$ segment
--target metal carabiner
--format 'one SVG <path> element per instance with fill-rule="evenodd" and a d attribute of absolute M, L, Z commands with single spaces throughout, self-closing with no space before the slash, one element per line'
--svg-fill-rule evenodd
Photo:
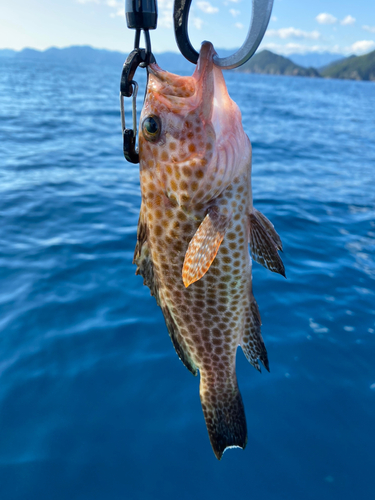
<path fill-rule="evenodd" d="M 214 64 L 224 69 L 234 69 L 246 63 L 254 54 L 263 38 L 269 22 L 273 5 L 273 0 L 252 0 L 253 6 L 251 24 L 245 41 L 239 50 L 232 55 L 224 58 L 214 56 Z M 175 0 L 174 5 L 174 26 L 176 41 L 179 48 L 184 57 L 194 64 L 198 61 L 199 53 L 193 48 L 188 35 L 188 18 L 191 2 L 193 0 Z"/>

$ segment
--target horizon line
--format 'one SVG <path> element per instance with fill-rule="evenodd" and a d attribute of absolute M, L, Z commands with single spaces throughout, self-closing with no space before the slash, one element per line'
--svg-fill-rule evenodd
<path fill-rule="evenodd" d="M 63 50 L 71 48 L 89 48 L 93 50 L 97 50 L 109 52 L 125 54 L 128 53 L 120 50 L 116 50 L 105 48 L 84 44 L 74 44 L 60 47 L 53 45 L 44 49 L 40 49 L 28 46 L 24 47 L 21 49 L 15 49 L 7 47 L 0 48 L 0 51 L 10 51 L 14 52 L 19 53 L 25 50 L 32 50 L 38 52 L 45 52 L 52 49 Z M 261 47 L 259 51 L 260 52 L 263 50 L 267 50 L 281 56 L 287 57 L 290 55 L 305 55 L 332 54 L 340 56 L 347 56 L 346 53 L 326 50 L 324 51 L 290 52 L 290 54 L 286 54 L 274 51 L 266 47 Z M 155 54 L 172 53 L 177 54 L 181 53 L 177 50 L 157 51 L 152 52 Z M 236 51 L 240 47 L 228 47 L 230 48 L 223 47 L 219 47 L 217 51 L 224 50 L 226 51 L 231 50 Z M 365 55 L 374 51 L 370 51 L 360 55 Z"/>

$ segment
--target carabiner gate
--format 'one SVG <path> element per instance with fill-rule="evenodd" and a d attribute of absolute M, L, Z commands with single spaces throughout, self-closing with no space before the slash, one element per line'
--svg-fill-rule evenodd
<path fill-rule="evenodd" d="M 132 115 L 133 129 L 127 129 L 125 122 L 124 96 L 120 91 L 120 99 L 121 121 L 122 126 L 123 148 L 124 155 L 126 160 L 132 163 L 139 163 L 139 155 L 138 150 L 136 147 L 137 121 L 136 110 L 136 101 L 138 90 L 138 84 L 133 79 L 130 83 L 132 88 Z"/>

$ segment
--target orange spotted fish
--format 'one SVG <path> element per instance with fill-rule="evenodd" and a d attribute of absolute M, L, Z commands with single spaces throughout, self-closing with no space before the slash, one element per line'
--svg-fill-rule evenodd
<path fill-rule="evenodd" d="M 139 149 L 142 199 L 134 261 L 137 266 L 136 274 L 141 274 L 163 312 L 172 342 L 182 362 L 195 375 L 200 371 L 200 398 L 213 451 L 219 460 L 227 447 L 245 448 L 247 441 L 247 427 L 242 399 L 238 388 L 235 365 L 237 348 L 240 344 L 249 362 L 260 371 L 259 360 L 269 369 L 266 349 L 262 338 L 260 313 L 252 292 L 251 260 L 248 249 L 249 242 L 253 259 L 273 271 L 284 275 L 284 267 L 278 253 L 282 248 L 281 240 L 270 221 L 253 207 L 251 187 L 251 144 L 243 129 L 239 109 L 229 96 L 221 70 L 213 64 L 214 48 L 209 42 L 203 42 L 196 70 L 191 77 L 182 77 L 163 71 L 155 64 L 150 65 L 147 92 L 140 120 Z"/>

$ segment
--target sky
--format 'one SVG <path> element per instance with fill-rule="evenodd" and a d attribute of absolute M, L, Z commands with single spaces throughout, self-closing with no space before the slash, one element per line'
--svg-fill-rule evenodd
<path fill-rule="evenodd" d="M 124 1 L 114 0 L 0 0 L 0 47 L 18 50 L 28 47 L 43 50 L 50 47 L 65 47 L 73 45 L 86 45 L 129 53 L 133 45 L 134 31 L 128 29 L 124 15 Z M 375 0 L 274 0 L 272 18 L 261 46 L 280 54 L 302 53 L 327 51 L 345 55 L 354 54 L 361 55 L 375 49 Z M 203 40 L 210 40 L 216 48 L 238 48 L 245 39 L 251 17 L 251 0 L 193 0 L 189 18 L 189 36 L 197 50 Z M 173 0 L 158 0 L 159 16 L 157 30 L 151 32 L 152 48 L 155 53 L 166 51 L 178 51 L 174 38 L 172 12 Z"/>

